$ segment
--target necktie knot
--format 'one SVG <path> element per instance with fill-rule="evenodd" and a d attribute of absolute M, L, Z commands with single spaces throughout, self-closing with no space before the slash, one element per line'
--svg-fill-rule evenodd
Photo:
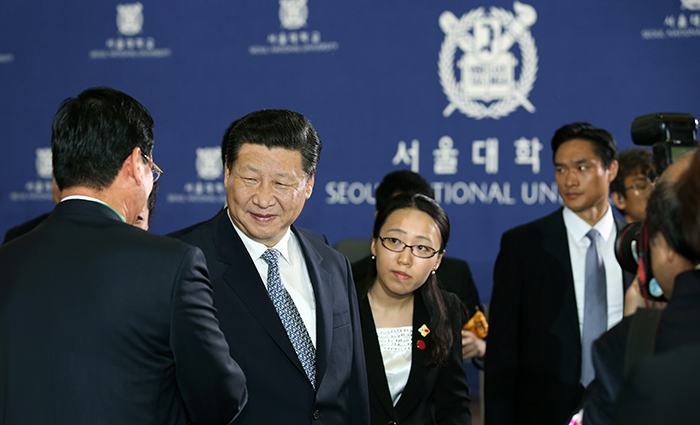
<path fill-rule="evenodd" d="M 280 251 L 274 248 L 269 248 L 263 253 L 261 257 L 267 263 L 269 267 L 273 267 L 278 265 L 280 255 L 281 255 Z"/>
<path fill-rule="evenodd" d="M 592 228 L 586 235 L 591 241 L 593 243 L 597 243 L 600 236 L 600 234 L 596 229 Z"/>

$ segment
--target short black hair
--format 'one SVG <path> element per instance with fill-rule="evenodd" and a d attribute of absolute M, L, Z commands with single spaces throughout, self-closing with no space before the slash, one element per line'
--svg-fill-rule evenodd
<path fill-rule="evenodd" d="M 135 99 L 120 91 L 107 87 L 94 87 L 84 91 L 74 98 L 69 98 L 64 101 L 54 118 L 52 129 L 52 157 L 55 179 L 60 190 L 77 186 L 85 186 L 100 190 L 110 186 L 134 148 L 139 147 L 145 155 L 150 156 L 153 148 L 154 140 L 152 129 L 154 124 L 150 113 Z"/>
<path fill-rule="evenodd" d="M 376 207 L 377 212 L 383 210 L 390 199 L 397 193 L 416 193 L 424 195 L 434 200 L 434 192 L 429 182 L 418 173 L 408 170 L 399 170 L 387 174 L 380 183 L 375 191 Z"/>
<path fill-rule="evenodd" d="M 700 261 L 700 252 L 691 246 L 688 237 L 693 232 L 697 233 L 700 229 L 684 228 L 681 217 L 686 200 L 680 198 L 677 188 L 677 182 L 669 179 L 663 179 L 656 184 L 647 204 L 647 210 L 645 222 L 648 229 L 650 240 L 654 240 L 658 233 L 662 234 L 671 248 L 679 254 L 694 263 Z M 700 199 L 696 193 L 693 213 L 697 218 L 697 201 Z"/>
<path fill-rule="evenodd" d="M 610 192 L 618 192 L 624 196 L 626 192 L 625 190 L 624 181 L 629 175 L 638 171 L 646 175 L 654 166 L 654 157 L 652 152 L 648 149 L 641 147 L 632 147 L 620 153 L 618 161 L 619 165 L 618 173 L 615 179 L 610 183 Z"/>
<path fill-rule="evenodd" d="M 612 135 L 605 130 L 597 128 L 588 123 L 582 122 L 577 122 L 560 127 L 555 133 L 552 139 L 551 144 L 553 159 L 554 160 L 557 150 L 562 144 L 571 140 L 578 139 L 586 140 L 591 142 L 594 153 L 601 159 L 603 166 L 607 168 L 618 156 L 618 152 L 616 143 Z"/>
<path fill-rule="evenodd" d="M 677 186 L 678 196 L 681 201 L 680 221 L 690 249 L 696 255 L 696 259 L 700 257 L 700 214 L 697 212 L 700 211 L 700 150 L 696 150 L 692 161 L 684 175 L 680 178 Z"/>
<path fill-rule="evenodd" d="M 309 120 L 303 114 L 283 109 L 267 109 L 252 112 L 233 122 L 227 131 L 227 141 L 223 143 L 222 152 L 226 168 L 230 170 L 237 158 L 241 146 L 245 143 L 264 145 L 269 149 L 276 148 L 299 151 L 302 157 L 302 169 L 309 178 L 315 173 L 320 156 L 322 144 L 317 132 Z"/>

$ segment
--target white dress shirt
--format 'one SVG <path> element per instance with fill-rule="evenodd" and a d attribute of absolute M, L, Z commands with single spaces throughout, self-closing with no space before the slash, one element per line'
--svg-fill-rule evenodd
<path fill-rule="evenodd" d="M 312 341 L 316 348 L 316 310 L 314 293 L 303 253 L 296 237 L 289 227 L 281 240 L 273 247 L 281 253 L 279 264 L 280 277 L 283 285 L 292 298 Z M 267 290 L 267 279 L 268 265 L 262 256 L 268 247 L 251 239 L 236 226 L 227 210 L 231 223 L 241 239 L 254 263 Z"/>
<path fill-rule="evenodd" d="M 611 206 L 608 205 L 607 213 L 592 227 L 566 206 L 563 211 L 563 217 L 566 228 L 574 282 L 580 334 L 583 334 L 584 307 L 585 297 L 585 259 L 587 250 L 591 243 L 590 239 L 586 235 L 593 227 L 600 233 L 599 246 L 605 268 L 608 311 L 607 329 L 611 328 L 621 321 L 623 316 L 624 291 L 623 286 L 623 273 L 614 253 L 614 248 L 617 231 Z"/>

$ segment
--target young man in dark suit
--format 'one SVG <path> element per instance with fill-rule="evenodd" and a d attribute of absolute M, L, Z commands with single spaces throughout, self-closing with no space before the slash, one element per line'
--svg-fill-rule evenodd
<path fill-rule="evenodd" d="M 489 348 L 485 361 L 485 416 L 487 425 L 565 424 L 579 405 L 585 387 L 594 376 L 590 356 L 590 345 L 595 338 L 621 320 L 623 311 L 623 273 L 616 260 L 613 250 L 617 229 L 625 224 L 613 218 L 608 198 L 610 182 L 615 178 L 618 169 L 616 143 L 608 132 L 584 123 L 577 123 L 561 127 L 551 139 L 556 181 L 565 207 L 543 218 L 508 231 L 503 235 L 494 273 L 494 285 L 490 308 Z"/>
<path fill-rule="evenodd" d="M 329 247 L 320 235 L 293 225 L 312 193 L 315 173 L 321 150 L 321 141 L 311 123 L 302 115 L 293 111 L 272 109 L 252 112 L 229 126 L 222 148 L 225 164 L 227 206 L 213 218 L 170 235 L 201 248 L 205 253 L 213 282 L 216 308 L 233 357 L 241 365 L 248 379 L 249 402 L 236 424 L 341 424 L 364 425 L 370 422 L 365 365 L 357 301 L 349 262 L 343 255 Z"/>
<path fill-rule="evenodd" d="M 0 417 L 5 425 L 22 424 L 222 424 L 231 422 L 242 409 L 247 397 L 244 374 L 228 353 L 228 348 L 216 318 L 204 257 L 199 249 L 168 238 L 151 234 L 132 225 L 143 208 L 155 181 L 162 172 L 153 162 L 153 121 L 147 110 L 130 96 L 109 88 L 91 88 L 64 102 L 54 119 L 52 137 L 54 175 L 62 198 L 49 217 L 31 232 L 0 247 Z"/>

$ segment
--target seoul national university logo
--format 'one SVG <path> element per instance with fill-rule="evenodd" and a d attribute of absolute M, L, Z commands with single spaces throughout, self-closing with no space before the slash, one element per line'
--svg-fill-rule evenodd
<path fill-rule="evenodd" d="M 296 30 L 306 26 L 308 16 L 308 12 L 307 0 L 279 0 L 280 9 L 279 10 L 279 17 L 282 28 L 289 30 Z"/>
<path fill-rule="evenodd" d="M 120 33 L 125 36 L 132 36 L 141 32 L 144 23 L 143 6 L 140 2 L 135 3 L 125 4 L 118 4 L 116 8 L 118 13 L 116 20 L 117 26 Z"/>
<path fill-rule="evenodd" d="M 52 179 L 53 175 L 52 160 L 52 153 L 51 148 L 37 148 L 35 152 L 36 152 L 36 158 L 35 163 L 37 174 L 40 178 L 47 179 Z"/>
<path fill-rule="evenodd" d="M 442 114 L 448 118 L 456 109 L 469 117 L 477 119 L 488 118 L 498 119 L 508 115 L 521 105 L 530 113 L 535 113 L 535 107 L 527 98 L 532 89 L 538 68 L 537 49 L 529 29 L 537 21 L 537 13 L 532 6 L 515 1 L 513 7 L 516 14 L 501 8 L 491 7 L 487 14 L 483 7 L 472 10 L 458 19 L 451 11 L 445 11 L 440 15 L 439 24 L 445 35 L 439 56 L 439 76 L 441 84 L 449 102 Z M 514 78 L 518 60 L 510 50 L 517 42 L 521 53 L 521 66 L 519 79 Z M 458 48 L 462 53 L 456 64 L 460 71 L 461 79 L 458 81 L 455 75 L 455 59 Z"/>
<path fill-rule="evenodd" d="M 682 5 L 681 8 L 683 9 L 692 10 L 690 11 L 700 10 L 700 0 L 681 0 Z"/>
<path fill-rule="evenodd" d="M 206 180 L 212 180 L 219 179 L 223 174 L 223 168 L 221 156 L 221 147 L 211 147 L 209 148 L 196 148 L 196 168 L 199 178 Z"/>

